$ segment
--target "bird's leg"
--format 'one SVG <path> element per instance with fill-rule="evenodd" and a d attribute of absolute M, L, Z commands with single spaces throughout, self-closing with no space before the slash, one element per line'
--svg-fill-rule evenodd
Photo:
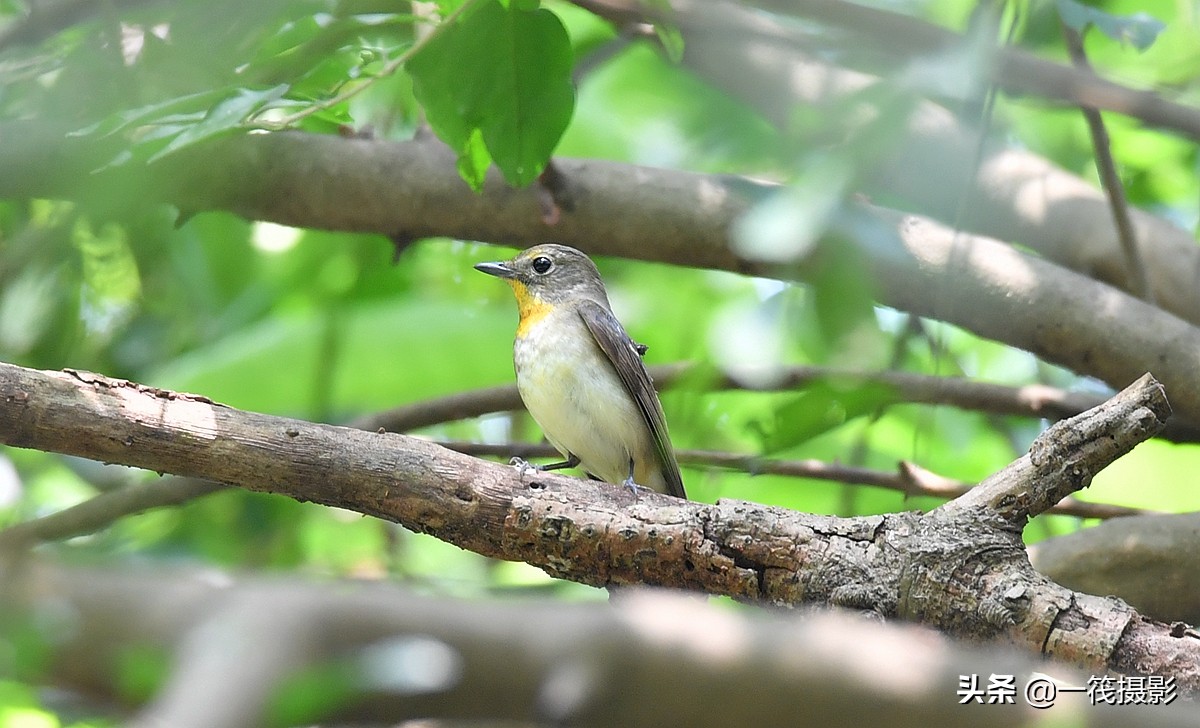
<path fill-rule="evenodd" d="M 526 472 L 531 469 L 538 472 L 544 472 L 574 467 L 579 465 L 580 461 L 578 457 L 568 452 L 568 458 L 564 461 L 542 465 L 530 463 L 519 457 L 512 457 L 509 464 L 518 468 L 520 472 L 520 477 L 523 478 Z"/>
<path fill-rule="evenodd" d="M 635 483 L 634 478 L 634 462 L 632 458 L 629 461 L 629 469 L 627 478 L 622 483 L 623 486 L 631 490 L 635 499 L 638 497 L 638 488 L 642 487 Z"/>

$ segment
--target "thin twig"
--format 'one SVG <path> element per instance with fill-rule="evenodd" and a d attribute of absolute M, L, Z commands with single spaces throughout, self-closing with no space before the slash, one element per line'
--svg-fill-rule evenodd
<path fill-rule="evenodd" d="M 155 508 L 178 504 L 225 489 L 224 485 L 194 478 L 169 477 L 164 479 L 135 484 L 101 494 L 83 502 L 48 515 L 13 525 L 0 531 L 0 549 L 24 547 L 50 541 L 62 540 L 95 532 L 110 525 L 119 519 Z"/>
<path fill-rule="evenodd" d="M 1110 138 L 1099 109 L 1081 104 L 1080 108 L 1088 125 L 1093 144 L 1100 180 L 1107 197 L 1120 244 L 1125 256 L 1131 280 L 1129 285 L 1132 293 L 1153 304 L 1153 292 L 1146 267 L 1140 255 L 1136 233 L 1133 226 L 1123 184 L 1117 172 L 1111 151 Z M 1067 47 L 1075 67 L 1091 72 L 1092 68 L 1087 58 L 1081 35 L 1075 29 L 1060 21 Z"/>
<path fill-rule="evenodd" d="M 961 377 L 944 377 L 897 371 L 871 372 L 816 366 L 795 366 L 784 369 L 769 388 L 752 387 L 721 373 L 705 374 L 703 369 L 688 361 L 649 367 L 650 372 L 659 390 L 695 386 L 706 391 L 732 390 L 787 391 L 817 382 L 826 382 L 845 387 L 848 392 L 857 387 L 878 385 L 892 389 L 891 404 L 930 404 L 947 405 L 966 410 L 1057 420 L 1076 415 L 1105 401 L 1105 395 L 1069 391 L 1041 384 L 1014 386 L 975 381 Z M 346 424 L 360 429 L 408 432 L 435 425 L 500 412 L 518 410 L 523 407 L 515 385 L 501 385 L 408 404 L 358 418 Z M 1164 438 L 1176 442 L 1200 442 L 1200 432 L 1181 423 L 1168 425 Z"/>
<path fill-rule="evenodd" d="M 900 462 L 896 472 L 891 472 L 808 459 L 802 460 L 778 460 L 733 453 L 687 449 L 675 451 L 677 458 L 682 465 L 734 470 L 754 475 L 769 474 L 879 487 L 904 493 L 910 496 L 927 496 L 946 499 L 954 499 L 970 490 L 973 485 L 941 476 L 908 462 Z M 437 444 L 455 451 L 475 456 L 535 458 L 557 458 L 561 454 L 548 444 L 518 443 L 499 444 L 444 441 Z M 1105 519 L 1153 513 L 1147 510 L 1107 504 L 1082 501 L 1073 497 L 1066 497 L 1049 512 L 1085 518 Z"/>

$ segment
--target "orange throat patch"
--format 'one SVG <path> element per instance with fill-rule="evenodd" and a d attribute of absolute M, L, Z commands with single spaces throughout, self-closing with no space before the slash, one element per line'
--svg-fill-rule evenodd
<path fill-rule="evenodd" d="M 530 329 L 553 310 L 553 306 L 541 300 L 531 293 L 524 283 L 510 278 L 508 282 L 514 292 L 518 305 L 519 323 L 516 335 L 522 337 L 528 334 Z"/>

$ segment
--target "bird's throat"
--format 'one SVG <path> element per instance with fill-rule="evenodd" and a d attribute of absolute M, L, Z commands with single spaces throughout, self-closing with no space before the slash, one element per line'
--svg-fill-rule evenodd
<path fill-rule="evenodd" d="M 530 292 L 527 286 L 520 281 L 509 278 L 508 282 L 514 292 L 517 301 L 519 314 L 519 323 L 517 333 L 518 337 L 527 335 L 532 327 L 552 311 L 553 306 L 545 302 Z"/>

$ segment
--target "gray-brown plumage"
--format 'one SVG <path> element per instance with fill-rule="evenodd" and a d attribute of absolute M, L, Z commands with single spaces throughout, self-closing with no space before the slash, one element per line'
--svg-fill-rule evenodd
<path fill-rule="evenodd" d="M 670 440 L 663 410 L 636 346 L 612 312 L 598 269 L 586 255 L 570 247 L 547 243 L 525 250 L 510 261 L 478 264 L 477 270 L 506 279 L 517 297 L 520 319 L 513 350 L 518 388 L 528 410 L 566 460 L 541 469 L 581 465 L 585 471 L 607 482 L 642 485 L 680 498 L 687 498 Z"/>

